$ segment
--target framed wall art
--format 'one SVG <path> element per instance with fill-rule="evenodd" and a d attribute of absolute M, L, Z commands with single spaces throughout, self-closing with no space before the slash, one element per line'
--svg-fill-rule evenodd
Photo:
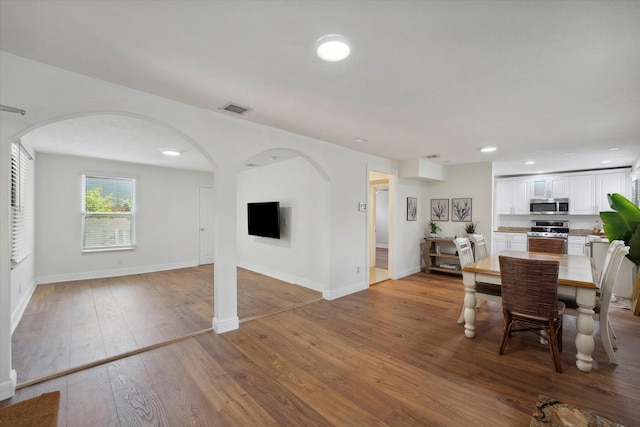
<path fill-rule="evenodd" d="M 449 199 L 431 199 L 431 203 L 430 218 L 431 221 L 449 221 Z"/>
<path fill-rule="evenodd" d="M 407 221 L 416 221 L 417 219 L 417 198 L 413 197 L 407 197 Z"/>
<path fill-rule="evenodd" d="M 457 222 L 472 222 L 472 198 L 452 198 L 452 221 Z"/>

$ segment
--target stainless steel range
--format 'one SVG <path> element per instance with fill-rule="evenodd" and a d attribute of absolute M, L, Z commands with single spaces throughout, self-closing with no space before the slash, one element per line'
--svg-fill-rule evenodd
<path fill-rule="evenodd" d="M 569 229 L 569 221 L 542 220 L 531 220 L 531 229 L 527 234 L 529 243 L 533 239 L 556 239 L 563 240 L 564 253 L 567 253 L 567 244 Z"/>

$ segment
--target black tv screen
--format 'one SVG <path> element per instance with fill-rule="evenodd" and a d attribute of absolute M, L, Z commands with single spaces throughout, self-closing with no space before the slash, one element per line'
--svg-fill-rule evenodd
<path fill-rule="evenodd" d="M 261 202 L 259 203 L 248 203 L 248 234 L 256 236 L 280 239 L 279 212 L 279 202 Z"/>

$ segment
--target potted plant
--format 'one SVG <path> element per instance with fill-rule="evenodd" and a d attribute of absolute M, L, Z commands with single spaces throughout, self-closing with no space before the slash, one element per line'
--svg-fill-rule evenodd
<path fill-rule="evenodd" d="M 430 221 L 428 224 L 429 232 L 430 230 L 429 235 L 431 237 L 437 237 L 437 232 L 440 231 L 441 231 L 441 229 L 437 223 L 433 221 Z"/>
<path fill-rule="evenodd" d="M 471 222 L 465 224 L 464 229 L 465 231 L 468 235 L 475 234 L 477 227 L 477 223 Z"/>
<path fill-rule="evenodd" d="M 640 209 L 623 196 L 617 193 L 607 195 L 611 208 L 615 211 L 611 212 L 600 212 L 600 217 L 603 223 L 603 229 L 609 241 L 618 240 L 623 240 L 629 247 L 629 252 L 627 258 L 634 263 L 632 277 L 634 281 L 632 300 L 637 300 L 640 296 L 640 277 L 638 274 L 638 267 L 640 264 Z M 634 314 L 640 314 L 640 303 L 638 303 Z"/>

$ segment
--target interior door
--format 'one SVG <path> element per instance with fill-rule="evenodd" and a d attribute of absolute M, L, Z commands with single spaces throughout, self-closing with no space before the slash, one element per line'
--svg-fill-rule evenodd
<path fill-rule="evenodd" d="M 210 264 L 214 263 L 213 250 L 213 187 L 200 186 L 199 189 L 199 264 Z"/>

